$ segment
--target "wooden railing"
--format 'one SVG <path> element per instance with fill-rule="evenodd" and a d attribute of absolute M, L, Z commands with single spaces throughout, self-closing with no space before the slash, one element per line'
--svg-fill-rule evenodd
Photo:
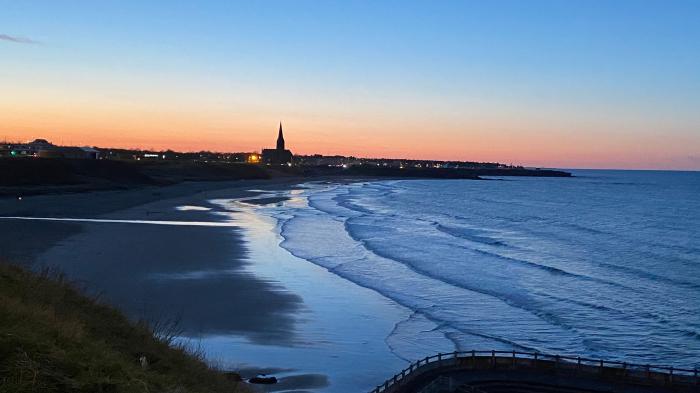
<path fill-rule="evenodd" d="M 390 392 L 407 381 L 427 371 L 438 371 L 442 368 L 451 371 L 459 370 L 458 365 L 460 361 L 472 359 L 471 367 L 463 367 L 464 370 L 470 370 L 477 364 L 477 360 L 491 360 L 486 362 L 494 368 L 498 365 L 507 365 L 510 361 L 513 366 L 537 368 L 544 364 L 553 365 L 555 369 L 559 367 L 576 370 L 591 370 L 596 369 L 600 374 L 608 370 L 617 370 L 624 378 L 629 375 L 644 376 L 650 381 L 661 379 L 670 384 L 678 383 L 699 385 L 698 369 L 677 368 L 669 366 L 644 365 L 638 364 L 589 358 L 510 351 L 484 351 L 475 350 L 447 353 L 441 353 L 418 360 L 396 374 L 370 392 L 373 393 Z"/>

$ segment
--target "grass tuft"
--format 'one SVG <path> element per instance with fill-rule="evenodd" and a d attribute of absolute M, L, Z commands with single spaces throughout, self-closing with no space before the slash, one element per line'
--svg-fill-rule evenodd
<path fill-rule="evenodd" d="M 185 393 L 212 392 L 248 392 L 249 388 L 235 380 L 237 376 L 215 370 L 205 364 L 202 353 L 174 343 L 175 327 L 172 323 L 154 328 L 144 323 L 132 323 L 116 309 L 85 296 L 62 275 L 50 270 L 34 273 L 13 265 L 0 263 L 0 393 L 41 392 L 88 392 L 92 393 L 173 392 Z M 143 355 L 147 361 L 145 368 L 140 361 Z"/>

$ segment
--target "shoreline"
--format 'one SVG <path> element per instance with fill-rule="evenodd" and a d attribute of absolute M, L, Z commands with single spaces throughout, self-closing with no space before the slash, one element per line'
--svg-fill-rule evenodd
<path fill-rule="evenodd" d="M 193 321 L 212 320 L 210 326 L 181 326 L 185 332 L 215 333 L 230 332 L 246 335 L 253 341 L 288 340 L 291 333 L 294 313 L 300 307 L 299 298 L 273 283 L 263 281 L 243 271 L 248 263 L 247 250 L 239 228 L 233 223 L 224 227 L 206 224 L 224 222 L 223 218 L 208 213 L 208 200 L 218 197 L 253 197 L 260 193 L 245 191 L 251 188 L 285 188 L 297 180 L 285 179 L 278 181 L 241 181 L 222 183 L 186 183 L 154 190 L 102 191 L 91 193 L 33 196 L 18 200 L 0 200 L 0 216 L 50 217 L 115 220 L 115 222 L 73 222 L 32 220 L 0 219 L 0 230 L 4 235 L 0 241 L 0 259 L 37 269 L 44 267 L 57 268 L 92 292 L 98 293 L 125 311 L 131 318 L 164 319 L 186 318 Z M 209 298 L 230 299 L 228 309 L 236 309 L 235 318 L 229 317 L 224 303 L 205 316 L 199 302 Z M 131 222 L 127 220 L 146 220 L 170 222 L 178 225 L 146 225 Z M 192 278 L 198 275 L 209 276 L 206 285 Z M 178 206 L 200 206 L 201 210 L 177 210 Z M 225 280 L 236 285 L 224 285 Z"/>
<path fill-rule="evenodd" d="M 289 381 L 306 382 L 293 390 L 347 393 L 370 390 L 390 372 L 406 365 L 407 361 L 397 354 L 387 341 L 400 323 L 411 318 L 412 311 L 373 290 L 359 285 L 324 267 L 296 256 L 280 245 L 283 240 L 279 220 L 266 212 L 291 206 L 303 208 L 303 199 L 295 196 L 317 185 L 301 184 L 293 188 L 269 192 L 262 199 L 286 199 L 284 207 L 275 202 L 257 205 L 246 200 L 227 199 L 215 200 L 216 204 L 229 208 L 235 206 L 235 211 L 227 214 L 240 224 L 249 247 L 250 257 L 255 262 L 247 267 L 256 277 L 278 281 L 303 300 L 302 307 L 297 314 L 296 332 L 292 345 L 262 346 L 233 337 L 214 337 L 201 339 L 200 345 L 217 359 L 245 376 L 250 369 L 256 370 L 262 367 L 272 367 L 281 384 L 273 389 L 287 391 Z"/>
<path fill-rule="evenodd" d="M 166 186 L 153 186 L 129 189 L 88 191 L 76 193 L 43 194 L 17 198 L 0 198 L 0 216 L 95 218 L 104 216 L 109 214 L 159 202 L 163 203 L 174 199 L 203 198 L 209 193 L 235 191 L 260 185 L 276 187 L 294 183 L 297 179 L 285 178 L 284 179 L 193 182 L 187 182 Z M 36 224 L 16 221 L 12 222 L 0 219 L 0 230 L 4 235 L 0 240 L 0 258 L 17 263 L 29 263 L 40 254 L 66 238 L 80 233 L 82 229 L 79 224 L 65 222 Z M 146 210 L 143 214 L 150 217 L 150 212 Z"/>
<path fill-rule="evenodd" d="M 509 293 L 486 294 L 471 290 L 470 274 L 456 284 L 442 273 L 414 275 L 400 264 L 373 258 L 362 264 L 349 246 L 340 247 L 342 230 L 336 230 L 338 219 L 318 220 L 326 215 L 305 210 L 313 200 L 315 208 L 345 216 L 334 208 L 345 202 L 372 205 L 377 192 L 387 198 L 381 179 L 361 179 L 369 183 L 345 186 L 331 180 L 269 182 L 237 182 L 231 187 L 165 199 L 98 216 L 110 223 L 33 221 L 31 229 L 47 232 L 35 238 L 38 247 L 52 248 L 41 257 L 61 255 L 69 267 L 85 272 L 105 264 L 114 266 L 99 272 L 103 282 L 132 285 L 117 294 L 134 302 L 128 306 L 146 317 L 189 317 L 194 309 L 196 323 L 185 323 L 185 339 L 199 344 L 210 362 L 252 377 L 257 373 L 274 374 L 281 382 L 306 391 L 366 390 L 357 381 L 380 382 L 406 362 L 436 352 L 436 340 L 451 339 L 440 350 L 483 348 L 510 350 L 517 345 L 541 351 L 555 351 L 609 358 L 616 356 L 582 345 L 589 328 L 573 318 L 567 321 L 582 332 L 576 334 L 511 302 L 504 302 Z M 525 264 L 531 254 L 518 247 L 526 239 L 567 244 L 568 238 L 553 237 L 529 220 L 485 225 L 494 232 L 424 232 L 440 239 L 463 239 L 498 253 L 474 255 L 477 261 L 486 260 L 493 271 L 474 266 L 474 272 L 496 275 L 506 267 L 518 276 L 537 277 L 536 283 L 550 283 L 555 294 L 561 281 L 581 283 L 587 288 L 594 282 L 580 273 L 577 265 L 565 265 L 569 255 L 563 254 L 558 268 L 570 273 L 563 275 L 535 264 Z M 655 179 L 602 180 L 582 175 L 577 183 L 535 180 L 498 183 L 448 182 L 437 184 L 427 181 L 412 194 L 400 191 L 406 201 L 423 201 L 426 196 L 454 186 L 483 209 L 501 199 L 481 200 L 477 197 L 485 189 L 497 197 L 512 194 L 538 208 L 543 218 L 554 207 L 564 210 L 567 198 L 552 198 L 538 191 L 558 184 L 563 196 L 577 196 L 582 186 L 605 184 L 623 192 L 638 183 L 645 187 Z M 685 354 L 672 351 L 683 338 L 661 335 L 669 358 L 685 359 Z M 79 231 L 63 241 L 54 239 L 54 225 L 76 226 Z M 528 335 L 528 329 L 553 335 L 563 346 L 552 349 L 543 338 Z M 244 281 L 251 291 L 237 288 L 245 299 L 237 304 L 236 294 L 220 288 Z M 349 193 L 348 198 L 323 191 L 367 186 L 370 192 Z M 226 307 L 244 311 L 236 329 L 232 329 Z M 512 287 L 536 297 L 525 282 L 514 281 Z M 563 221 L 559 227 L 577 233 L 587 229 Z M 632 352 L 617 360 L 647 359 L 644 353 Z M 47 198 L 39 205 L 47 211 L 61 210 Z M 394 294 L 386 292 L 381 280 L 391 276 Z M 162 257 L 161 248 L 172 248 L 163 262 L 150 262 Z M 520 259 L 501 260 L 499 256 L 517 252 Z M 471 227 L 456 222 L 440 220 L 453 228 Z M 690 281 L 682 277 L 676 290 L 680 293 Z M 301 242 L 318 249 L 316 254 L 305 252 Z M 130 220 L 155 221 L 161 225 L 144 225 Z M 590 229 L 576 239 L 597 236 Z M 627 326 L 625 320 L 614 320 L 613 326 Z M 681 184 L 683 179 L 672 178 L 668 185 Z M 202 289 L 208 292 L 198 297 L 189 295 Z M 420 224 L 409 226 L 414 231 L 426 229 Z M 365 344 L 374 347 L 372 355 L 365 352 Z M 626 282 L 633 271 L 617 278 Z M 517 203 L 510 211 L 523 214 Z M 83 261 L 74 263 L 75 249 Z M 410 299 L 415 288 L 423 295 Z M 103 206 L 86 206 L 86 210 L 107 208 Z M 624 294 L 625 285 L 612 288 Z M 210 308 L 216 311 L 208 314 L 198 308 Z M 132 258 L 116 258 L 112 254 L 128 255 Z M 470 315 L 482 315 L 478 321 L 470 319 Z M 97 251 L 111 255 L 105 260 Z M 438 326 L 452 326 L 448 332 Z M 324 194 L 312 199 L 317 190 Z M 150 285 L 131 284 L 133 280 Z M 601 281 L 602 289 L 611 287 Z M 89 242 L 92 250 L 82 247 Z"/>
<path fill-rule="evenodd" d="M 304 179 L 283 178 L 272 180 L 181 184 L 150 190 L 102 191 L 89 193 L 33 196 L 20 200 L 0 200 L 0 216 L 31 216 L 34 220 L 0 219 L 0 231 L 7 234 L 0 243 L 0 258 L 35 269 L 46 267 L 59 269 L 72 281 L 122 310 L 133 320 L 144 319 L 166 324 L 178 321 L 179 335 L 188 341 L 194 340 L 204 347 L 206 342 L 226 340 L 228 351 L 207 350 L 207 360 L 215 364 L 226 358 L 227 368 L 237 370 L 248 377 L 263 371 L 280 373 L 280 388 L 286 386 L 292 389 L 323 389 L 332 383 L 328 371 L 313 365 L 324 360 L 309 357 L 305 363 L 294 354 L 318 338 L 301 337 L 308 328 L 298 328 L 309 321 L 309 313 L 316 315 L 315 320 L 323 319 L 324 297 L 303 293 L 308 281 L 294 282 L 295 288 L 289 288 L 275 270 L 280 259 L 286 259 L 288 275 L 300 271 L 326 276 L 326 292 L 333 292 L 334 287 L 342 287 L 349 298 L 359 287 L 315 265 L 301 266 L 283 255 L 288 253 L 274 244 L 273 254 L 260 254 L 259 246 L 251 246 L 252 238 L 239 218 L 233 217 L 241 211 L 241 207 L 216 205 L 213 201 L 222 199 L 235 200 L 251 208 L 287 201 L 294 187 L 303 188 Z M 345 179 L 313 179 L 314 182 L 342 183 L 373 180 L 365 178 Z M 370 303 L 388 302 L 388 311 L 396 306 L 372 291 Z M 373 340 L 384 345 L 384 334 L 389 334 L 396 321 L 391 321 L 390 326 Z M 42 217 L 75 219 L 77 221 L 46 221 Z M 280 350 L 288 354 L 285 361 L 277 361 Z M 405 362 L 396 357 L 396 368 Z M 376 371 L 379 380 L 386 372 Z M 339 308 L 345 299 L 336 299 Z M 339 336 L 329 341 L 345 341 Z"/>

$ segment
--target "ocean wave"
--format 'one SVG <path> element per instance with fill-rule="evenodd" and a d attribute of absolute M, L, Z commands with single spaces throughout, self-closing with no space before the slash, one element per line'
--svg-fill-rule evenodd
<path fill-rule="evenodd" d="M 640 349 L 640 343 L 650 346 L 659 354 L 676 354 L 680 360 L 699 353 L 697 318 L 688 299 L 694 299 L 700 286 L 693 278 L 669 277 L 662 271 L 670 266 L 691 273 L 700 262 L 695 254 L 685 252 L 694 245 L 642 237 L 645 233 L 613 230 L 622 226 L 617 220 L 623 213 L 603 214 L 605 198 L 580 201 L 580 206 L 568 207 L 563 201 L 576 195 L 576 185 L 568 181 L 560 196 L 553 191 L 535 194 L 525 203 L 503 201 L 506 197 L 471 197 L 478 194 L 503 192 L 502 187 L 518 187 L 519 195 L 507 195 L 508 200 L 529 194 L 522 181 L 509 182 L 508 186 L 479 183 L 404 181 L 320 187 L 307 194 L 309 207 L 284 215 L 280 228 L 283 247 L 296 256 L 321 266 L 359 285 L 373 290 L 428 318 L 438 330 L 462 349 L 470 349 L 469 343 L 488 343 L 496 347 L 613 356 L 619 353 L 653 362 L 653 356 Z M 595 225 L 579 220 L 584 214 L 595 214 Z M 537 199 L 553 199 L 552 203 L 539 203 Z M 400 337 L 390 345 L 400 345 Z M 559 184 L 549 181 L 547 188 Z"/>
<path fill-rule="evenodd" d="M 560 336 L 565 335 L 564 331 L 574 332 L 572 327 L 563 326 L 554 316 L 522 306 L 527 302 L 518 302 L 513 299 L 500 298 L 492 293 L 486 293 L 475 287 L 469 288 L 433 276 L 428 272 L 422 271 L 391 259 L 384 258 L 356 244 L 346 245 L 341 252 L 324 252 L 318 248 L 311 250 L 299 245 L 306 241 L 288 225 L 282 233 L 284 239 L 282 246 L 295 256 L 319 265 L 340 276 L 350 280 L 361 286 L 374 290 L 404 306 L 415 310 L 424 308 L 429 305 L 419 303 L 426 301 L 417 299 L 421 297 L 410 296 L 405 292 L 405 288 L 437 288 L 445 285 L 444 293 L 455 292 L 465 294 L 471 291 L 478 296 L 487 296 L 477 303 L 484 304 L 486 298 L 490 298 L 507 306 L 518 310 L 527 313 L 530 317 L 521 316 L 517 318 L 520 322 L 530 320 L 529 325 L 549 326 L 546 330 L 557 331 Z M 395 279 L 390 281 L 376 276 L 375 269 L 380 264 L 395 264 L 409 270 L 401 274 L 394 274 Z M 488 336 L 498 339 L 502 342 L 511 342 L 520 347 L 528 347 L 526 336 L 519 340 L 496 334 Z M 438 318 L 433 312 L 430 319 L 443 321 L 453 327 L 454 322 L 448 319 Z M 404 280 L 410 280 L 413 284 L 405 286 L 393 287 Z M 565 341 L 577 341 L 575 333 Z M 507 311 L 501 318 L 506 318 L 513 311 Z M 328 232 L 328 228 L 321 226 L 321 230 Z M 509 331 L 509 327 L 505 323 L 503 329 Z M 413 272 L 413 276 L 407 275 L 408 271 Z M 318 220 L 314 220 L 314 226 L 318 225 Z M 471 330 L 470 334 L 479 332 Z M 383 274 L 391 274 L 388 270 Z M 455 296 L 446 294 L 442 296 Z M 367 268 L 372 265 L 372 269 Z"/>
<path fill-rule="evenodd" d="M 519 264 L 537 269 L 543 270 L 554 275 L 564 276 L 585 281 L 595 282 L 597 283 L 614 286 L 631 290 L 634 290 L 631 287 L 612 281 L 581 274 L 574 273 L 555 267 L 541 264 L 521 259 L 504 256 L 499 254 L 477 249 L 468 249 L 471 251 L 485 255 L 493 258 L 497 258 L 506 261 Z"/>
<path fill-rule="evenodd" d="M 700 290 L 700 284 L 693 282 L 668 277 L 640 269 L 621 265 L 604 262 L 598 262 L 599 265 L 612 270 L 623 272 L 634 275 L 641 278 L 656 282 L 661 282 L 685 287 L 696 290 Z"/>
<path fill-rule="evenodd" d="M 523 293 L 507 292 L 503 292 L 496 290 L 492 287 L 474 285 L 458 279 L 453 275 L 445 275 L 426 269 L 419 265 L 398 257 L 394 254 L 373 246 L 368 240 L 355 237 L 352 234 L 353 230 L 348 228 L 348 220 L 345 224 L 347 233 L 356 241 L 361 244 L 369 252 L 379 257 L 390 260 L 405 266 L 413 272 L 427 278 L 441 282 L 455 287 L 495 298 L 509 305 L 530 313 L 547 322 L 571 331 L 577 330 L 574 327 L 567 324 L 558 316 L 547 312 L 535 306 L 537 303 Z M 535 266 L 551 272 L 562 272 L 557 269 L 532 264 Z M 566 275 L 576 276 L 567 272 Z M 481 251 L 472 249 L 472 251 L 481 252 Z"/>
<path fill-rule="evenodd" d="M 434 222 L 435 228 L 440 231 L 449 235 L 460 238 L 468 240 L 474 242 L 497 246 L 506 246 L 507 244 L 503 241 L 491 238 L 490 237 L 481 235 L 479 231 L 472 229 L 464 227 L 449 226 L 440 224 L 438 222 Z"/>

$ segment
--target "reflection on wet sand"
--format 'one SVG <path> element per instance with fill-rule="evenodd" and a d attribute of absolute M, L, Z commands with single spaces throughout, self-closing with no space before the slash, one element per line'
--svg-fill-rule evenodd
<path fill-rule="evenodd" d="M 39 257 L 39 263 L 58 267 L 73 279 L 85 282 L 88 288 L 98 290 L 109 301 L 119 306 L 133 317 L 153 320 L 177 318 L 184 335 L 194 337 L 240 334 L 257 343 L 284 343 L 293 340 L 294 313 L 300 306 L 300 299 L 276 284 L 258 279 L 244 269 L 247 251 L 234 225 L 229 222 L 205 221 L 163 221 L 100 219 L 60 219 L 31 217 L 25 219 L 52 221 L 72 221 L 82 223 L 83 232 L 69 238 Z M 191 212 L 198 214 L 210 214 L 206 212 Z"/>
<path fill-rule="evenodd" d="M 1 220 L 16 220 L 39 221 L 52 221 L 98 223 L 111 223 L 134 224 L 159 225 L 184 226 L 200 226 L 223 227 L 231 227 L 236 226 L 232 223 L 228 222 L 204 221 L 183 221 L 161 220 L 140 220 L 118 219 L 85 218 L 67 218 L 45 217 L 26 217 L 13 216 L 9 217 L 0 217 Z"/>

